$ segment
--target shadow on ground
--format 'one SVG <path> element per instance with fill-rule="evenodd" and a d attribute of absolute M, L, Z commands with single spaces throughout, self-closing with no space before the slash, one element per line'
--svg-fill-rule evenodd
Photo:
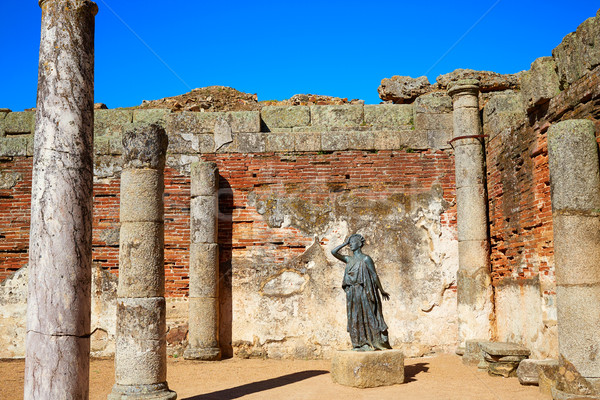
<path fill-rule="evenodd" d="M 227 389 L 186 398 L 181 400 L 219 400 L 234 399 L 257 392 L 265 391 L 297 382 L 320 375 L 329 373 L 329 371 L 321 370 L 308 370 L 285 375 L 275 378 L 247 384 Z"/>
<path fill-rule="evenodd" d="M 416 381 L 415 376 L 420 373 L 423 372 L 428 372 L 429 368 L 427 363 L 417 363 L 410 365 L 406 365 L 404 369 L 405 378 L 404 383 L 407 383 Z"/>

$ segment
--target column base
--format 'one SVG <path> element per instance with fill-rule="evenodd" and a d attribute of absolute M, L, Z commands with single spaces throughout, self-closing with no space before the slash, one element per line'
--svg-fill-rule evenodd
<path fill-rule="evenodd" d="M 221 360 L 221 352 L 220 348 L 191 348 L 189 347 L 185 350 L 183 355 L 184 359 L 193 360 L 213 361 L 217 361 Z"/>
<path fill-rule="evenodd" d="M 109 400 L 156 400 L 174 400 L 177 398 L 177 394 L 173 391 L 169 390 L 167 383 L 163 381 L 163 383 L 143 385 L 124 385 L 114 384 L 112 391 L 107 398 Z"/>

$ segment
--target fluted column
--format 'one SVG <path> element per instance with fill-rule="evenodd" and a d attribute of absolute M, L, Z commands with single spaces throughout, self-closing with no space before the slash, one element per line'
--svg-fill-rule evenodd
<path fill-rule="evenodd" d="M 455 159 L 457 222 L 459 253 L 459 268 L 457 276 L 458 318 L 458 326 L 460 346 L 464 346 L 465 341 L 471 339 L 488 339 L 492 337 L 493 304 L 490 272 L 486 185 L 484 149 L 481 138 L 472 137 L 482 133 L 478 102 L 479 84 L 478 80 L 461 80 L 452 85 L 448 92 L 453 101 L 453 144 Z"/>
<path fill-rule="evenodd" d="M 93 151 L 94 43 L 95 16 L 98 10 L 95 3 L 85 0 L 41 0 L 42 16 L 32 185 L 26 352 L 24 399 L 86 399 L 89 394 L 89 370 L 91 291 Z"/>
<path fill-rule="evenodd" d="M 553 393 L 556 399 L 580 398 L 579 395 L 596 395 L 592 398 L 600 398 L 600 313 L 598 307 L 600 300 L 600 179 L 598 152 L 594 123 L 587 120 L 569 120 L 552 125 L 548 131 L 549 166 L 550 170 L 556 281 L 557 285 L 557 311 L 560 375 L 557 387 L 560 393 Z"/>
<path fill-rule="evenodd" d="M 164 260 L 164 168 L 168 139 L 163 127 L 156 125 L 139 124 L 125 132 L 123 138 L 123 170 L 121 175 L 120 220 L 119 279 L 117 293 L 117 317 L 115 371 L 116 382 L 108 399 L 176 399 L 176 394 L 168 389 L 166 378 L 166 318 Z"/>
<path fill-rule="evenodd" d="M 188 359 L 211 360 L 219 360 L 221 356 L 218 338 L 219 324 L 218 288 L 219 262 L 217 238 L 218 196 L 218 185 L 219 179 L 217 165 L 212 162 L 200 162 L 192 165 L 191 175 L 190 260 L 189 311 L 189 322 L 188 347 L 184 353 L 184 357 Z"/>

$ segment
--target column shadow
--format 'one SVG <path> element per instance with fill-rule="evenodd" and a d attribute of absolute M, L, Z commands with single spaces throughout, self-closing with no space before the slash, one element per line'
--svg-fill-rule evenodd
<path fill-rule="evenodd" d="M 219 180 L 218 202 L 219 208 L 218 223 L 219 266 L 219 342 L 223 359 L 233 357 L 232 339 L 232 217 L 234 206 L 233 191 L 227 179 L 220 175 Z"/>
<path fill-rule="evenodd" d="M 404 383 L 408 383 L 416 381 L 415 376 L 422 372 L 427 373 L 429 369 L 428 365 L 430 364 L 428 363 L 415 363 L 417 364 L 407 365 L 404 367 L 404 371 L 405 377 Z"/>
<path fill-rule="evenodd" d="M 182 399 L 183 400 L 222 400 L 235 399 L 247 395 L 280 387 L 317 376 L 329 373 L 329 371 L 321 370 L 308 370 L 289 374 L 274 378 L 242 385 L 235 387 Z"/>

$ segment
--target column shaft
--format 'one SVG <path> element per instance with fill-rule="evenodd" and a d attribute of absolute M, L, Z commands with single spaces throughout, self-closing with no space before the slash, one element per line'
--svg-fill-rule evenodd
<path fill-rule="evenodd" d="M 94 26 L 97 7 L 95 3 L 85 0 L 41 0 L 42 16 L 33 168 L 32 178 L 31 221 L 29 256 L 29 287 L 27 317 L 27 341 L 24 393 L 24 399 L 64 399 L 87 398 L 89 393 L 89 346 L 91 298 L 93 147 L 94 53 Z"/>
<path fill-rule="evenodd" d="M 559 358 L 561 375 L 557 389 L 575 395 L 600 395 L 600 365 L 597 360 L 600 355 L 600 314 L 597 309 L 600 302 L 600 225 L 600 173 L 598 163 L 598 150 L 593 122 L 586 120 L 570 120 L 554 124 L 548 131 L 549 165 L 550 169 L 557 295 Z M 572 398 L 563 394 L 563 398 Z"/>
<path fill-rule="evenodd" d="M 167 144 L 167 137 L 163 128 L 158 125 L 148 125 L 140 124 L 127 131 L 123 136 L 124 164 L 121 179 L 119 274 L 117 294 L 117 319 L 115 369 L 116 382 L 108 399 L 113 400 L 149 398 L 163 400 L 176 398 L 176 394 L 169 390 L 166 377 L 166 307 L 164 295 L 164 169 Z"/>
<path fill-rule="evenodd" d="M 460 346 L 464 346 L 465 341 L 471 339 L 489 340 L 492 336 L 493 307 L 489 257 L 489 248 L 484 148 L 481 139 L 471 137 L 481 135 L 481 125 L 478 102 L 479 82 L 475 80 L 458 81 L 449 91 L 453 101 L 454 138 L 457 217 L 457 225 L 459 248 L 459 269 L 457 275 L 458 323 Z"/>
<path fill-rule="evenodd" d="M 219 317 L 218 294 L 219 262 L 217 238 L 218 230 L 218 170 L 216 164 L 211 162 L 203 162 L 192 165 L 191 181 L 190 252 L 189 330 L 189 344 L 183 356 L 188 359 L 219 360 L 221 356 L 218 338 Z"/>

